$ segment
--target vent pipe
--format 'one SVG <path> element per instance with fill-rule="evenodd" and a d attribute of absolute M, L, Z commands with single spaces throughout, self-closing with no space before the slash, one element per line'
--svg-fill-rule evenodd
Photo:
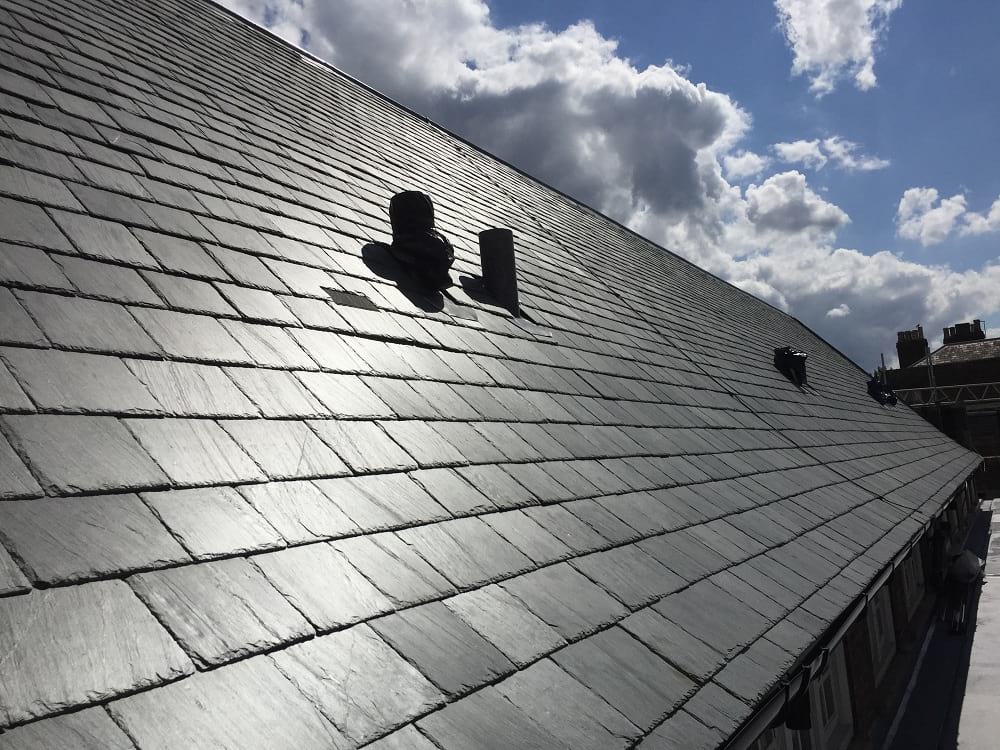
<path fill-rule="evenodd" d="M 504 228 L 492 228 L 479 233 L 479 240 L 483 283 L 487 291 L 492 295 L 499 305 L 511 312 L 516 317 L 520 315 L 519 308 L 515 255 L 512 230 Z"/>

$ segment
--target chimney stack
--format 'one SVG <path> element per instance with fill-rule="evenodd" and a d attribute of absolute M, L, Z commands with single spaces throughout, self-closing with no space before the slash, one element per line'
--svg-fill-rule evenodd
<path fill-rule="evenodd" d="M 965 322 L 958 323 L 951 327 L 943 328 L 944 344 L 958 343 L 985 339 L 986 335 L 981 320 L 977 319 L 971 323 Z"/>
<path fill-rule="evenodd" d="M 479 232 L 479 239 L 483 284 L 499 305 L 511 312 L 516 318 L 520 314 L 519 307 L 515 256 L 512 230 L 504 228 L 494 228 Z"/>
<path fill-rule="evenodd" d="M 905 368 L 911 366 L 927 355 L 928 343 L 923 333 L 922 326 L 918 325 L 915 329 L 898 332 L 896 346 L 900 368 Z"/>

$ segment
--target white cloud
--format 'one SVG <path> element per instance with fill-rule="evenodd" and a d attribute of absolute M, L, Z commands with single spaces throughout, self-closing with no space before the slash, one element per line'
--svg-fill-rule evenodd
<path fill-rule="evenodd" d="M 830 163 L 846 171 L 871 171 L 885 168 L 891 163 L 887 160 L 858 153 L 859 145 L 839 136 L 832 136 L 824 139 L 802 140 L 774 144 L 772 148 L 780 160 L 792 164 L 800 164 L 807 168 L 818 170 Z"/>
<path fill-rule="evenodd" d="M 877 84 L 874 70 L 876 49 L 880 38 L 887 27 L 890 15 L 902 5 L 902 0 L 775 0 L 780 26 L 793 53 L 792 73 L 810 75 L 810 88 L 818 97 L 830 93 L 841 79 L 849 76 L 853 77 L 855 86 L 861 90 L 869 90 Z"/>
<path fill-rule="evenodd" d="M 960 230 L 960 234 L 965 235 L 976 235 L 995 232 L 1000 232 L 1000 196 L 993 203 L 988 212 L 984 213 L 967 212 L 963 217 L 965 224 Z"/>
<path fill-rule="evenodd" d="M 728 154 L 723 157 L 723 165 L 727 179 L 740 180 L 758 175 L 770 166 L 771 161 L 769 157 L 749 151 L 740 151 L 732 154 Z"/>
<path fill-rule="evenodd" d="M 745 187 L 729 183 L 768 157 L 739 150 L 751 118 L 729 96 L 688 80 L 685 70 L 669 65 L 638 67 L 620 55 L 616 44 L 585 21 L 557 31 L 540 25 L 500 28 L 492 20 L 484 0 L 225 0 L 230 7 L 276 29 L 293 42 L 308 40 L 308 49 L 407 105 L 750 292 L 791 312 L 844 350 L 869 365 L 895 341 L 895 331 L 920 321 L 930 328 L 970 317 L 984 318 L 999 308 L 1000 265 L 966 273 L 908 262 L 884 251 L 872 254 L 836 247 L 836 233 L 849 219 L 841 209 L 816 194 L 799 171 L 786 171 Z M 822 160 L 862 159 L 852 147 L 843 155 L 823 140 L 814 142 Z M 854 326 L 827 312 L 849 308 Z"/>
<path fill-rule="evenodd" d="M 959 193 L 949 198 L 939 199 L 938 191 L 933 188 L 910 188 L 905 191 L 898 205 L 897 212 L 897 232 L 900 237 L 918 241 L 924 246 L 939 244 L 949 236 L 959 220 L 966 211 L 966 198 Z"/>
<path fill-rule="evenodd" d="M 834 319 L 848 317 L 851 313 L 851 307 L 845 303 L 842 303 L 836 307 L 832 308 L 826 312 L 826 317 Z"/>

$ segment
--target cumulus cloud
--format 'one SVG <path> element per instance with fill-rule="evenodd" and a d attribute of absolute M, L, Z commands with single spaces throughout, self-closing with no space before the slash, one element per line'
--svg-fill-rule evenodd
<path fill-rule="evenodd" d="M 836 247 L 836 232 L 850 220 L 844 211 L 815 193 L 802 173 L 791 170 L 762 179 L 770 158 L 740 149 L 752 118 L 728 95 L 689 80 L 687 71 L 669 63 L 639 67 L 621 55 L 615 41 L 603 36 L 591 23 L 581 22 L 560 30 L 538 25 L 499 27 L 484 0 L 224 0 L 225 4 L 507 160 L 765 300 L 792 313 L 853 356 L 871 365 L 881 348 L 892 348 L 896 331 L 920 321 L 931 328 L 968 317 L 985 317 L 1000 306 L 995 289 L 1000 280 L 1000 266 L 964 273 L 907 262 L 888 252 L 868 253 Z M 815 142 L 820 158 L 848 169 L 848 158 L 863 159 L 853 147 L 830 146 L 825 140 Z M 865 321 L 864 325 L 847 325 L 837 310 L 850 310 L 849 321 Z M 751 177 L 756 181 L 744 189 L 733 182 Z M 981 218 L 988 227 L 993 212 Z"/>
<path fill-rule="evenodd" d="M 902 5 L 902 0 L 775 0 L 780 26 L 793 53 L 793 74 L 810 76 L 810 88 L 818 97 L 830 93 L 841 79 L 851 76 L 857 89 L 870 90 L 877 82 L 874 70 L 877 46 L 888 25 L 890 15 Z"/>
<path fill-rule="evenodd" d="M 933 188 L 910 188 L 905 191 L 898 205 L 896 218 L 898 235 L 904 238 L 919 241 L 922 246 L 927 246 L 941 243 L 950 235 L 961 217 L 966 213 L 966 200 L 963 195 L 957 194 L 949 198 L 940 199 L 938 191 Z"/>
<path fill-rule="evenodd" d="M 968 212 L 963 216 L 964 226 L 961 227 L 960 232 L 963 235 L 976 235 L 995 232 L 1000 232 L 1000 196 L 993 203 L 988 212 L 980 213 Z"/>
<path fill-rule="evenodd" d="M 851 313 L 851 307 L 845 303 L 842 303 L 836 307 L 832 308 L 826 312 L 826 317 L 834 319 L 848 317 Z"/>
<path fill-rule="evenodd" d="M 800 164 L 807 168 L 818 170 L 830 163 L 841 169 L 851 172 L 858 171 L 871 171 L 885 168 L 891 163 L 887 160 L 859 153 L 860 145 L 839 136 L 832 136 L 824 139 L 802 140 L 777 143 L 771 147 L 781 161 L 793 164 Z"/>
<path fill-rule="evenodd" d="M 732 154 L 726 154 L 723 158 L 723 165 L 726 177 L 737 181 L 758 175 L 769 167 L 771 162 L 770 158 L 750 151 L 739 151 Z"/>

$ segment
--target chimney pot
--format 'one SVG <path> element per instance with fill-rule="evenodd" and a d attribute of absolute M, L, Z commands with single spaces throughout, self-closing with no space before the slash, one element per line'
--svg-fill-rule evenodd
<path fill-rule="evenodd" d="M 512 230 L 504 228 L 492 228 L 479 233 L 479 240 L 483 282 L 485 287 L 501 306 L 510 311 L 515 317 L 519 315 L 519 309 L 515 254 Z"/>

